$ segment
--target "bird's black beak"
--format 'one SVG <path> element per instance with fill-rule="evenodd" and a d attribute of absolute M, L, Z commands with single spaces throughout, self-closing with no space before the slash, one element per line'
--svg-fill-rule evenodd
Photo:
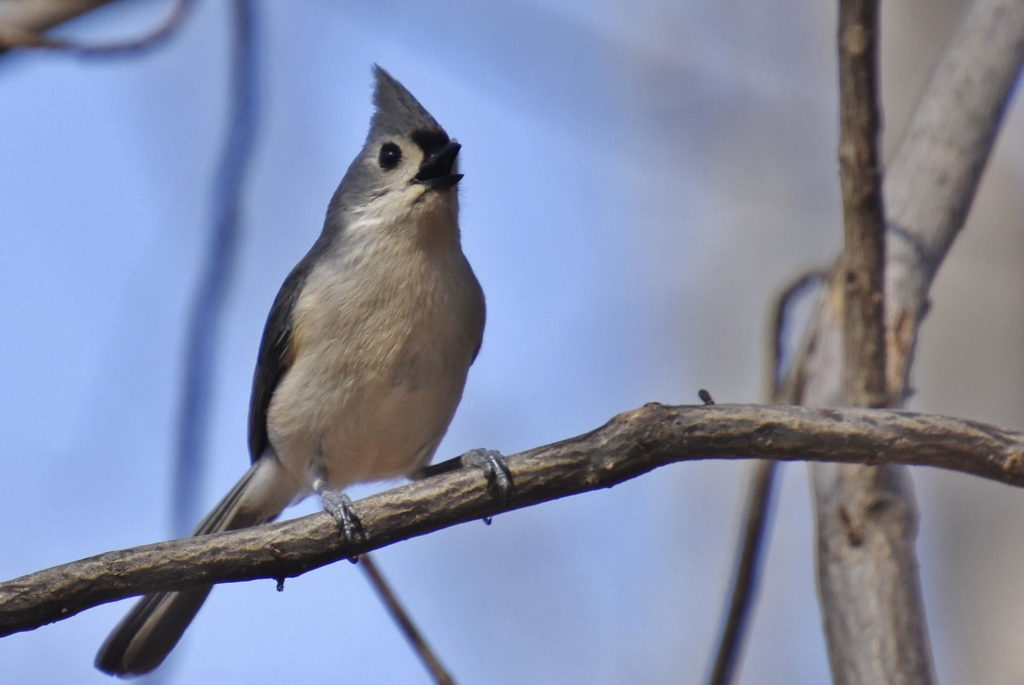
<path fill-rule="evenodd" d="M 414 179 L 417 183 L 421 183 L 432 189 L 444 189 L 452 187 L 459 182 L 464 175 L 452 173 L 456 158 L 461 148 L 459 143 L 451 141 L 436 149 L 423 163 Z"/>

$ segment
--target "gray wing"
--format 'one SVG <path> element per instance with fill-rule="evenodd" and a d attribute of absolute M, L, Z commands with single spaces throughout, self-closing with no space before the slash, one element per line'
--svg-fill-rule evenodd
<path fill-rule="evenodd" d="M 262 455 L 268 444 L 267 415 L 273 393 L 294 360 L 295 352 L 292 346 L 293 338 L 293 311 L 305 283 L 324 247 L 324 242 L 321 236 L 304 258 L 296 265 L 285 280 L 274 301 L 265 326 L 259 350 L 254 374 L 249 411 L 248 440 L 251 461 L 255 462 Z"/>

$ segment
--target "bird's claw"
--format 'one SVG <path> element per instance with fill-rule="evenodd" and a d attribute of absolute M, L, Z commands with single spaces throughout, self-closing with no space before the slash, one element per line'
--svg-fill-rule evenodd
<path fill-rule="evenodd" d="M 515 494 L 515 488 L 511 473 L 504 456 L 499 451 L 476 448 L 465 453 L 459 457 L 463 467 L 470 466 L 480 468 L 484 473 L 486 479 L 489 494 L 504 506 Z"/>
<path fill-rule="evenodd" d="M 345 544 L 352 544 L 364 537 L 363 527 L 353 508 L 351 499 L 343 492 L 324 490 L 320 492 L 323 509 L 332 516 L 338 525 L 340 541 Z M 349 559 L 355 564 L 358 558 L 354 556 Z"/>

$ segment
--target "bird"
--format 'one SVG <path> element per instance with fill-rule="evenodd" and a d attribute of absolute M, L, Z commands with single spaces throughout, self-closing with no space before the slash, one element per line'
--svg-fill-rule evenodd
<path fill-rule="evenodd" d="M 469 369 L 481 348 L 486 300 L 461 246 L 458 218 L 458 155 L 461 148 L 407 89 L 380 66 L 374 65 L 373 113 L 367 138 L 329 202 L 323 228 L 309 251 L 288 274 L 270 309 L 259 348 L 251 393 L 248 426 L 249 469 L 192 533 L 202 535 L 258 525 L 275 519 L 283 509 L 313 493 L 339 493 L 352 484 L 417 474 L 430 462 L 460 402 Z M 95 667 L 114 676 L 140 675 L 156 669 L 176 645 L 213 587 L 200 586 L 172 592 L 157 592 L 142 597 L 110 634 L 96 656 Z"/>

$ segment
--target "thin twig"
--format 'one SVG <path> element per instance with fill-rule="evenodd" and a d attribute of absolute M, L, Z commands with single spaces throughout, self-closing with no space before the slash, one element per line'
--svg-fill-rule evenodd
<path fill-rule="evenodd" d="M 410 645 L 421 660 L 434 680 L 439 685 L 454 685 L 455 681 L 447 671 L 414 623 L 410 616 L 373 560 L 370 554 L 363 554 L 358 557 L 358 565 L 366 574 L 372 586 L 394 620 L 399 626 Z"/>
<path fill-rule="evenodd" d="M 879 464 L 886 463 L 925 465 L 954 470 L 1024 487 L 1024 432 L 1007 430 L 974 421 L 901 411 L 862 409 L 813 409 L 780 406 L 728 405 L 670 407 L 653 403 L 622 414 L 585 435 L 509 456 L 506 460 L 516 487 L 516 495 L 504 504 L 489 495 L 484 474 L 472 467 L 425 479 L 360 500 L 354 506 L 365 536 L 349 544 L 338 539 L 336 521 L 327 513 L 257 527 L 111 552 L 0 583 L 0 636 L 62 619 L 101 603 L 153 591 L 182 589 L 193 585 L 260 578 L 286 578 L 402 540 L 454 525 L 574 494 L 616 485 L 666 464 L 692 460 L 750 458 Z"/>
<path fill-rule="evenodd" d="M 749 619 L 758 586 L 773 499 L 772 495 L 778 462 L 764 459 L 751 465 L 750 478 L 746 494 L 747 507 L 744 513 L 743 521 L 727 608 L 711 674 L 708 680 L 709 685 L 726 685 L 733 681 Z"/>
<path fill-rule="evenodd" d="M 826 269 L 813 269 L 805 272 L 791 281 L 776 298 L 772 310 L 771 326 L 768 361 L 769 379 L 768 384 L 770 388 L 769 395 L 773 403 L 782 403 L 781 388 L 785 375 L 784 361 L 785 341 L 789 323 L 792 318 L 792 310 L 798 297 L 802 296 L 811 287 L 820 286 L 827 276 Z"/>
<path fill-rule="evenodd" d="M 172 36 L 182 24 L 195 0 L 175 0 L 175 3 L 166 19 L 152 31 L 132 39 L 92 45 L 69 39 L 53 37 L 42 33 L 40 29 L 6 20 L 0 22 L 0 51 L 18 49 L 43 49 L 61 51 L 82 56 L 107 56 L 136 54 L 158 46 Z M 78 13 L 83 13 L 102 4 L 97 2 L 89 4 Z"/>
<path fill-rule="evenodd" d="M 750 464 L 748 485 L 744 497 L 746 505 L 736 546 L 734 570 L 730 585 L 723 624 L 716 648 L 711 673 L 708 679 L 709 685 L 726 685 L 733 681 L 758 588 L 771 518 L 774 496 L 774 484 L 778 471 L 777 461 L 765 460 Z M 775 300 L 769 337 L 769 395 L 773 403 L 780 402 L 781 384 L 784 377 L 783 358 L 785 332 L 796 299 L 810 287 L 819 284 L 825 277 L 824 270 L 811 270 L 801 275 L 788 284 Z"/>

